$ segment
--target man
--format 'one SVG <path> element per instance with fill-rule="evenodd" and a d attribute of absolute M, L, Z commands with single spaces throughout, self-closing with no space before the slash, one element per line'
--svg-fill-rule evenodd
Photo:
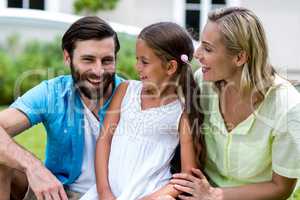
<path fill-rule="evenodd" d="M 100 126 L 103 121 L 105 113 L 115 89 L 120 84 L 121 80 L 115 73 L 115 67 L 116 55 L 120 47 L 116 33 L 107 23 L 97 17 L 84 17 L 72 24 L 62 38 L 62 45 L 65 63 L 70 66 L 72 76 L 60 76 L 48 81 L 44 81 L 19 98 L 7 109 L 0 113 L 0 194 L 1 200 L 16 199 L 31 199 L 34 195 L 39 200 L 49 199 L 54 200 L 77 199 L 95 183 L 94 166 L 94 157 L 95 145 L 99 132 Z M 11 138 L 38 123 L 43 123 L 47 132 L 47 144 L 45 165 L 29 152 L 15 143 Z"/>

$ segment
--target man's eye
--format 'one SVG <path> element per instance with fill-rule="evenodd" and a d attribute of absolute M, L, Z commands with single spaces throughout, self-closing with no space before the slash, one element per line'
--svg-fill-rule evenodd
<path fill-rule="evenodd" d="M 83 61 L 88 63 L 93 61 L 93 59 L 88 58 L 84 58 Z"/>
<path fill-rule="evenodd" d="M 111 60 L 104 60 L 101 62 L 105 65 L 108 65 L 113 63 L 115 61 Z"/>

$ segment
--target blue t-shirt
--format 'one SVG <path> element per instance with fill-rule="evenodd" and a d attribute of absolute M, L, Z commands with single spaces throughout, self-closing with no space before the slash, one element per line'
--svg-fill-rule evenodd
<path fill-rule="evenodd" d="M 81 167 L 83 158 L 84 140 L 84 125 L 83 106 L 78 91 L 75 89 L 72 77 L 69 75 L 65 76 L 62 76 L 46 81 L 41 82 L 40 84 L 26 92 L 23 96 L 20 97 L 9 107 L 18 109 L 27 116 L 32 126 L 41 122 L 44 124 L 47 134 L 47 141 L 45 165 L 64 185 L 68 185 L 74 182 L 79 176 L 81 172 Z M 113 95 L 105 102 L 105 103 L 99 111 L 99 116 L 100 124 L 102 124 L 107 109 Z M 122 81 L 122 79 L 116 75 L 115 78 L 115 89 Z"/>

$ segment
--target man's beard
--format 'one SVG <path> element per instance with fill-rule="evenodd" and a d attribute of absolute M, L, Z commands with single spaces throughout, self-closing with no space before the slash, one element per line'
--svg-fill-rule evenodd
<path fill-rule="evenodd" d="M 106 72 L 101 75 L 96 74 L 88 72 L 86 73 L 81 74 L 77 71 L 76 71 L 74 67 L 73 62 L 72 61 L 70 65 L 71 69 L 71 72 L 75 87 L 79 90 L 81 94 L 82 94 L 86 97 L 91 100 L 98 100 L 104 97 L 107 93 L 109 89 L 110 85 L 114 86 L 115 73 L 107 72 Z M 95 87 L 91 86 L 88 82 L 88 78 L 94 78 L 102 80 L 99 84 L 99 86 Z"/>

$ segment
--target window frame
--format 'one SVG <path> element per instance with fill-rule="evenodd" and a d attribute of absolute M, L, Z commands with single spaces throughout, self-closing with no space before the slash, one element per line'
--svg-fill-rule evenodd
<path fill-rule="evenodd" d="M 30 0 L 21 0 L 22 4 L 21 7 L 9 7 L 9 0 L 7 0 L 7 7 L 9 8 L 13 8 L 28 9 L 42 10 L 46 10 L 46 0 L 39 0 L 42 1 L 43 8 L 31 8 L 31 4 Z"/>

